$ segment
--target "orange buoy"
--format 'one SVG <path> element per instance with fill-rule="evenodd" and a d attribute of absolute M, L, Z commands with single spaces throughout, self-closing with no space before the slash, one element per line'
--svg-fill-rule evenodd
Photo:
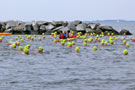
<path fill-rule="evenodd" d="M 0 33 L 0 35 L 12 35 L 12 33 Z"/>

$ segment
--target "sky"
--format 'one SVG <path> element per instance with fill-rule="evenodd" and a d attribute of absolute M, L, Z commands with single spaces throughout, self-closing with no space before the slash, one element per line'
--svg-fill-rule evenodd
<path fill-rule="evenodd" d="M 67 21 L 80 20 L 85 21 L 100 20 L 104 20 L 111 19 L 109 20 L 118 19 L 131 20 L 135 20 L 135 0 L 0 0 L 0 21 L 15 20 L 30 21 L 34 20 L 39 21 L 37 20 L 51 21 L 56 20 L 54 21 L 61 20 Z"/>

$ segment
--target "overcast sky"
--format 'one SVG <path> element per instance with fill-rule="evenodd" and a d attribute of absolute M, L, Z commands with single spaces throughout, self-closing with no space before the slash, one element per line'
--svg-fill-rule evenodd
<path fill-rule="evenodd" d="M 46 20 L 50 21 L 55 20 L 65 20 L 69 21 L 76 20 L 95 20 L 114 19 L 120 19 L 131 20 L 135 20 L 135 0 L 0 0 L 0 21 L 13 20 L 21 20 L 25 21 L 38 20 Z"/>

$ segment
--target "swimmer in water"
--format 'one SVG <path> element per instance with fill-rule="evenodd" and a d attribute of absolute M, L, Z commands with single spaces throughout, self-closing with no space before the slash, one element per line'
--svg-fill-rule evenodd
<path fill-rule="evenodd" d="M 0 38 L 0 42 L 2 42 L 3 38 L 1 36 Z"/>
<path fill-rule="evenodd" d="M 24 51 L 20 54 L 25 55 L 29 55 L 29 49 L 28 48 L 24 48 Z"/>
<path fill-rule="evenodd" d="M 23 49 L 23 47 L 21 46 L 19 46 L 18 50 L 22 51 Z"/>
<path fill-rule="evenodd" d="M 34 52 L 36 54 L 44 52 L 43 51 L 43 47 L 41 46 L 37 49 L 39 50 Z"/>
<path fill-rule="evenodd" d="M 76 47 L 74 51 L 72 52 L 77 53 L 78 53 L 80 49 L 80 47 Z"/>
<path fill-rule="evenodd" d="M 16 48 L 16 44 L 12 44 L 11 48 L 12 46 L 12 48 Z"/>

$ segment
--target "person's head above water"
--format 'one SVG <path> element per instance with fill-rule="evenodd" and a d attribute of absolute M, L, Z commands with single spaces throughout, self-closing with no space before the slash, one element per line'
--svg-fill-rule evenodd
<path fill-rule="evenodd" d="M 39 52 L 43 52 L 43 47 L 41 45 L 38 49 Z"/>
<path fill-rule="evenodd" d="M 23 47 L 21 46 L 19 46 L 18 50 L 23 50 Z"/>
<path fill-rule="evenodd" d="M 21 44 L 17 41 L 16 44 L 18 46 Z"/>
<path fill-rule="evenodd" d="M 27 44 L 28 50 L 30 48 L 30 44 Z"/>
<path fill-rule="evenodd" d="M 29 49 L 28 48 L 24 48 L 24 54 L 28 55 L 29 53 Z"/>
<path fill-rule="evenodd" d="M 16 48 L 16 44 L 12 44 L 12 48 Z"/>
<path fill-rule="evenodd" d="M 1 36 L 0 38 L 0 42 L 2 42 L 3 38 Z"/>
<path fill-rule="evenodd" d="M 19 40 L 22 42 L 24 42 L 24 40 L 22 39 Z"/>
<path fill-rule="evenodd" d="M 127 50 L 123 50 L 123 55 L 128 55 L 128 51 Z"/>
<path fill-rule="evenodd" d="M 75 49 L 75 52 L 79 52 L 80 48 L 80 47 L 77 46 Z"/>
<path fill-rule="evenodd" d="M 38 40 L 41 41 L 41 38 L 39 36 Z"/>
<path fill-rule="evenodd" d="M 97 46 L 93 46 L 93 51 L 97 51 L 98 47 L 97 49 Z"/>

